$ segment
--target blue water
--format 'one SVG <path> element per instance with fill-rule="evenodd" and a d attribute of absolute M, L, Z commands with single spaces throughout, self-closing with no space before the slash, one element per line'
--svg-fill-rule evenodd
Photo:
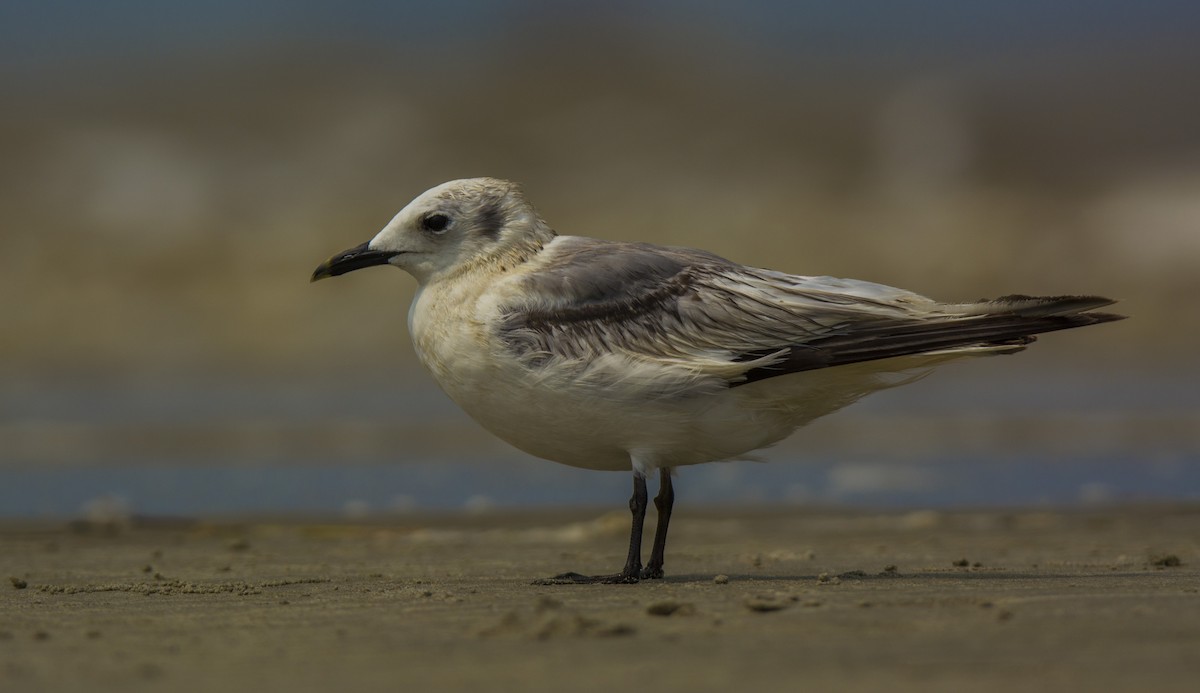
<path fill-rule="evenodd" d="M 73 517 L 99 512 L 162 516 L 209 516 L 259 514 L 367 514 L 411 511 L 581 505 L 620 510 L 629 494 L 629 474 L 577 470 L 532 458 L 491 440 L 420 376 L 410 384 L 305 382 L 285 384 L 222 382 L 93 387 L 9 383 L 0 396 L 0 518 Z M 1013 382 L 1001 362 L 944 375 L 876 396 L 834 416 L 841 427 L 822 433 L 819 425 L 762 455 L 769 463 L 735 462 L 678 469 L 675 485 L 682 508 L 719 504 L 832 504 L 865 507 L 932 507 L 1062 505 L 1144 501 L 1200 501 L 1200 435 L 1188 426 L 1200 418 L 1200 388 L 1194 377 L 1105 374 L 1103 378 L 1053 373 Z M 340 428 L 308 445 L 286 445 L 290 431 L 322 430 L 331 421 L 360 425 L 368 445 Z M 247 441 L 236 427 L 246 421 L 265 421 L 277 437 Z M 1000 427 L 981 445 L 967 423 L 980 420 Z M 1021 428 L 1030 420 L 1052 422 L 1028 439 Z M 956 433 L 960 424 L 967 433 L 929 440 L 928 431 Z M 896 422 L 915 422 L 909 440 Z M 419 441 L 408 439 L 427 430 L 440 432 Z M 1059 435 L 1055 416 L 1070 422 Z"/>
<path fill-rule="evenodd" d="M 293 513 L 333 514 L 370 512 L 582 505 L 622 509 L 631 485 L 626 474 L 583 471 L 525 458 L 485 462 L 478 460 L 446 460 L 398 465 L 210 466 L 19 469 L 6 471 L 0 494 L 0 515 L 10 517 L 70 517 L 82 513 L 97 499 L 109 498 L 131 513 L 159 516 L 196 516 Z M 828 459 L 770 463 L 738 462 L 687 468 L 677 472 L 675 485 L 681 507 L 717 504 L 806 504 L 897 507 L 933 507 L 1063 505 L 1139 501 L 1200 501 L 1200 468 L 1195 459 L 1145 465 L 1123 458 L 1090 457 L 1067 460 L 1024 456 L 1019 458 L 970 458 L 926 460 L 918 465 L 899 464 L 901 482 L 887 488 L 887 474 L 878 486 L 847 488 L 836 479 L 860 462 Z M 868 473 L 895 461 L 882 460 L 863 465 Z"/>

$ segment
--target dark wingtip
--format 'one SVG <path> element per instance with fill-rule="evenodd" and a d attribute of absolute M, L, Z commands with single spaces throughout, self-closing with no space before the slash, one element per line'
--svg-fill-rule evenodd
<path fill-rule="evenodd" d="M 1080 317 L 1086 317 L 1091 319 L 1091 324 L 1097 324 L 1122 320 L 1127 319 L 1129 316 L 1113 313 L 1094 313 L 1088 312 L 1080 315 Z"/>
<path fill-rule="evenodd" d="M 1012 294 L 993 299 L 984 299 L 980 304 L 994 307 L 987 312 L 997 312 L 996 308 L 1019 315 L 1032 317 L 1041 316 L 1055 316 L 1094 315 L 1090 311 L 1114 304 L 1117 300 L 1102 296 L 1088 295 L 1032 296 L 1018 294 Z M 1106 321 L 1120 318 L 1108 318 Z"/>

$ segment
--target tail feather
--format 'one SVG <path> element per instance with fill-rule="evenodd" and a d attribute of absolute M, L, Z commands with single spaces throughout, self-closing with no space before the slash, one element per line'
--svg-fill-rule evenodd
<path fill-rule="evenodd" d="M 992 299 L 981 299 L 980 301 L 962 306 L 965 314 L 980 314 L 1011 313 L 1027 316 L 1074 315 L 1083 313 L 1114 304 L 1116 300 L 1098 296 L 1063 296 L 1041 297 L 1014 294 Z"/>
<path fill-rule="evenodd" d="M 988 351 L 1007 353 L 1019 351 L 1036 339 L 1034 335 L 1121 320 L 1126 316 L 1090 311 L 1116 303 L 1111 299 L 1094 296 L 1036 297 L 1013 295 L 966 305 L 944 306 L 947 312 L 902 319 L 878 319 L 848 324 L 832 333 L 802 344 L 756 352 L 757 357 L 778 353 L 780 360 L 745 371 L 745 379 L 734 385 L 740 385 L 785 374 L 868 361 L 934 352 L 945 353 L 960 349 L 965 353 Z M 738 360 L 750 360 L 748 354 Z"/>

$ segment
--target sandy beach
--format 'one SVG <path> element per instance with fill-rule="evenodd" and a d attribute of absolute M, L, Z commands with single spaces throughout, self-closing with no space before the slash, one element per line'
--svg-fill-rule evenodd
<path fill-rule="evenodd" d="M 700 690 L 1193 690 L 1200 666 L 1200 508 L 1172 506 L 1079 511 L 861 512 L 807 510 L 678 512 L 668 556 L 668 579 L 627 586 L 532 586 L 529 580 L 569 569 L 598 573 L 619 566 L 626 529 L 625 514 L 596 515 L 581 511 L 397 517 L 371 523 L 143 521 L 124 526 L 7 524 L 0 533 L 0 688 L 7 690 L 473 690 Z"/>

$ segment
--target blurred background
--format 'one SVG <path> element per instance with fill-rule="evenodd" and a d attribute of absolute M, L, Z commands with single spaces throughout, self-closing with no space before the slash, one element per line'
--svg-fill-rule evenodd
<path fill-rule="evenodd" d="M 920 383 L 874 397 L 817 424 L 763 455 L 774 464 L 730 463 L 682 470 L 677 483 L 684 508 L 721 503 L 793 503 L 877 506 L 1035 505 L 1200 499 L 1200 270 L 1200 7 L 1184 0 L 952 2 L 483 2 L 107 2 L 17 0 L 0 5 L 0 317 L 0 516 L 27 517 L 277 513 L 366 514 L 584 503 L 622 507 L 628 476 L 579 471 L 530 458 L 490 438 L 447 401 L 415 363 L 404 321 L 415 283 L 400 272 L 377 270 L 311 286 L 307 276 L 329 254 L 371 238 L 412 196 L 447 179 L 485 175 L 516 179 L 560 233 L 703 247 L 740 262 L 798 273 L 870 278 L 950 301 L 1019 293 L 1097 293 L 1121 298 L 1127 322 L 1048 336 L 1022 355 L 950 365 Z"/>

